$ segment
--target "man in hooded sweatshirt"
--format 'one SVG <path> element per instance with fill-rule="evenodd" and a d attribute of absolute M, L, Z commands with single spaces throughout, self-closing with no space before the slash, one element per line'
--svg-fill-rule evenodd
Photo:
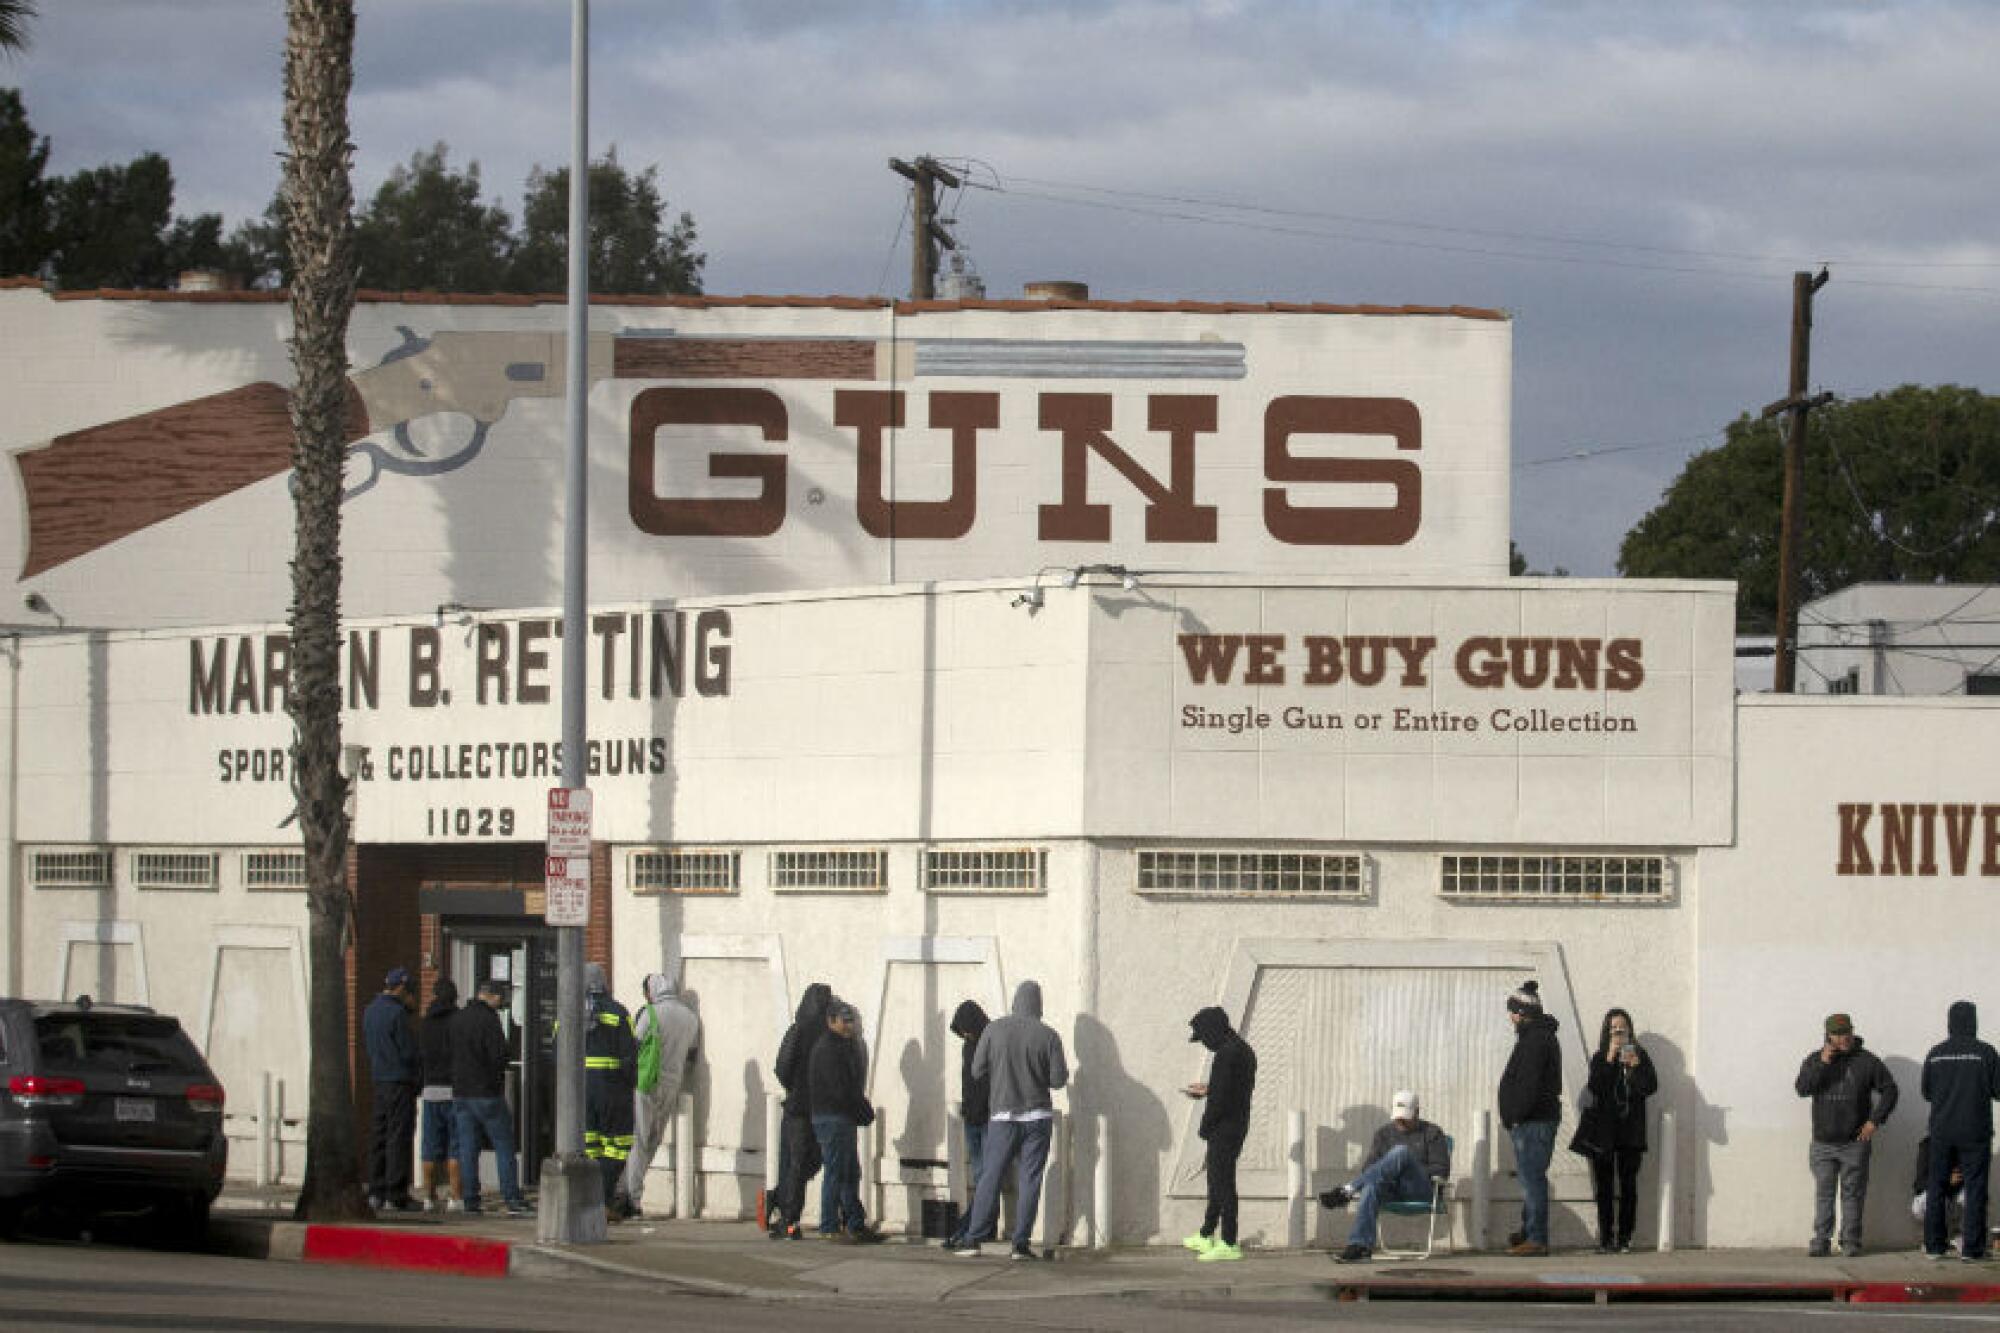
<path fill-rule="evenodd" d="M 611 1218 L 620 1218 L 612 1204 L 633 1145 L 637 1045 L 628 1011 L 609 994 L 607 973 L 601 964 L 591 963 L 585 966 L 586 1026 L 584 1038 L 586 1093 L 584 1148 L 586 1156 L 598 1161 L 602 1179 L 604 1203 Z"/>
<path fill-rule="evenodd" d="M 821 1186 L 820 1236 L 830 1239 L 863 1243 L 881 1241 L 881 1233 L 868 1226 L 860 1197 L 859 1129 L 873 1123 L 875 1115 L 865 1093 L 865 1056 L 858 1041 L 859 1015 L 852 1005 L 835 999 L 827 1009 L 827 1031 L 812 1048 L 807 1076 L 812 1104 L 812 1125 L 825 1170 Z"/>
<path fill-rule="evenodd" d="M 1522 1194 L 1522 1226 L 1507 1253 L 1524 1258 L 1548 1254 L 1548 1172 L 1561 1113 L 1562 1074 L 1557 1020 L 1544 1013 L 1537 980 L 1529 979 L 1507 999 L 1507 1009 L 1516 1034 L 1516 1044 L 1501 1079 L 1497 1096 L 1501 1122 L 1510 1132 Z"/>
<path fill-rule="evenodd" d="M 952 1235 L 945 1243 L 945 1248 L 954 1249 L 963 1243 L 971 1220 L 971 1204 L 976 1198 L 982 1168 L 989 1111 L 991 1077 L 974 1075 L 972 1066 L 977 1044 L 991 1020 L 976 1001 L 966 1000 L 955 1010 L 949 1026 L 950 1032 L 961 1040 L 961 1121 L 964 1132 L 965 1157 L 973 1196 Z"/>
<path fill-rule="evenodd" d="M 452 1101 L 451 1026 L 458 1012 L 456 985 L 449 977 L 439 977 L 434 985 L 432 1001 L 419 1025 L 418 1041 L 423 1079 L 420 1096 L 422 1109 L 422 1146 L 424 1205 L 427 1210 L 443 1210 L 456 1203 L 461 1194 L 454 1128 L 455 1113 Z"/>
<path fill-rule="evenodd" d="M 822 1164 L 811 1119 L 812 1109 L 808 1075 L 811 1052 L 826 1030 L 826 1013 L 833 994 L 829 985 L 815 982 L 807 985 L 796 1011 L 795 1018 L 782 1039 L 774 1066 L 774 1075 L 785 1092 L 781 1118 L 779 1183 L 776 1198 L 767 1202 L 766 1226 L 770 1239 L 799 1239 L 806 1187 Z"/>
<path fill-rule="evenodd" d="M 1977 1037 L 1977 1012 L 1973 1002 L 1960 1000 L 1948 1007 L 1948 1039 L 1929 1050 L 1921 1074 L 1921 1092 L 1929 1104 L 1929 1172 L 1924 1241 L 1926 1254 L 1935 1259 L 1947 1258 L 1947 1201 L 1954 1167 L 1963 1175 L 1961 1258 L 1970 1263 L 1986 1258 L 1988 1175 L 1993 1135 L 1992 1101 L 2000 1097 L 2000 1052 Z"/>
<path fill-rule="evenodd" d="M 1009 1015 L 988 1025 L 975 1048 L 971 1073 L 991 1079 L 988 1130 L 973 1211 L 963 1242 L 951 1252 L 966 1257 L 979 1256 L 981 1243 L 996 1237 L 1000 1205 L 1000 1179 L 1010 1161 L 1016 1161 L 1016 1204 L 1012 1259 L 1036 1260 L 1031 1241 L 1052 1134 L 1053 1107 L 1051 1091 L 1067 1086 L 1068 1070 L 1061 1037 L 1042 1020 L 1042 992 L 1038 983 L 1029 979 L 1018 986 Z"/>
<path fill-rule="evenodd" d="M 1836 1181 L 1841 1199 L 1842 1252 L 1849 1258 L 1862 1253 L 1862 1227 L 1873 1138 L 1895 1107 L 1900 1091 L 1882 1061 L 1865 1049 L 1848 1013 L 1834 1013 L 1825 1018 L 1823 1045 L 1803 1059 L 1794 1085 L 1798 1096 L 1811 1099 L 1812 1142 L 1809 1147 L 1809 1163 L 1815 1182 L 1814 1232 L 1807 1255 L 1826 1258 L 1831 1252 Z"/>
<path fill-rule="evenodd" d="M 647 976 L 642 987 L 646 1002 L 633 1020 L 633 1035 L 642 1057 L 649 1041 L 657 1043 L 658 1059 L 655 1079 L 651 1087 L 637 1086 L 635 1092 L 633 1149 L 611 1207 L 612 1215 L 626 1219 L 640 1217 L 646 1175 L 674 1111 L 685 1078 L 696 1060 L 701 1021 L 691 1008 L 679 998 L 677 983 L 669 974 L 657 972 Z"/>
<path fill-rule="evenodd" d="M 1249 1129 L 1251 1103 L 1258 1061 L 1250 1045 L 1233 1029 L 1223 1008 L 1211 1006 L 1198 1011 L 1190 1021 L 1190 1042 L 1199 1042 L 1213 1054 L 1207 1081 L 1190 1084 L 1184 1091 L 1189 1097 L 1206 1100 L 1198 1134 L 1204 1142 L 1207 1202 L 1201 1230 L 1183 1242 L 1202 1261 L 1236 1261 L 1243 1257 L 1238 1241 L 1237 1164 Z"/>

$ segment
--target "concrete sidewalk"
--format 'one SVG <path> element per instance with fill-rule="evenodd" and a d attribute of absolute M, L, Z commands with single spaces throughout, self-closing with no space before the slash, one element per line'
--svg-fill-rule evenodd
<path fill-rule="evenodd" d="M 935 1245 L 897 1238 L 866 1247 L 816 1240 L 770 1241 L 751 1223 L 639 1220 L 613 1226 L 604 1245 L 566 1247 L 537 1244 L 534 1219 L 450 1213 L 390 1214 L 360 1227 L 290 1223 L 288 1198 L 230 1194 L 218 1201 L 213 1223 L 215 1249 L 258 1257 L 538 1278 L 611 1278 L 656 1282 L 692 1293 L 762 1299 L 972 1303 L 1119 1295 L 1249 1299 L 1489 1299 L 1598 1301 L 1732 1299 L 2000 1303 L 2000 1263 L 1933 1262 L 1910 1247 L 1848 1259 L 1809 1259 L 1799 1251 L 1685 1251 L 1608 1256 L 1564 1251 L 1539 1260 L 1467 1252 L 1422 1260 L 1337 1266 L 1326 1251 L 1250 1251 L 1241 1263 L 1201 1263 L 1180 1247 L 1058 1251 L 1053 1262 L 1015 1262 L 993 1245 L 978 1259 L 954 1257 Z"/>

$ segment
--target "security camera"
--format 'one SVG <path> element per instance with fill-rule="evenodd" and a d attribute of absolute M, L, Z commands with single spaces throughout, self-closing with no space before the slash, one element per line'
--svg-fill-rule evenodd
<path fill-rule="evenodd" d="M 44 596 L 37 592 L 28 592 L 24 599 L 24 605 L 28 611 L 39 614 L 47 614 L 51 611 L 49 604 Z"/>

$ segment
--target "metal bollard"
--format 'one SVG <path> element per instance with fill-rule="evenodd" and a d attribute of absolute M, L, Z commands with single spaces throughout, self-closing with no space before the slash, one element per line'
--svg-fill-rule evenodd
<path fill-rule="evenodd" d="M 764 1132 L 764 1182 L 767 1204 L 775 1195 L 780 1182 L 779 1171 L 782 1137 L 782 1094 L 767 1094 Z"/>
<path fill-rule="evenodd" d="M 969 1176 L 969 1165 L 965 1159 L 963 1104 L 955 1101 L 948 1103 L 946 1133 L 946 1162 L 947 1170 L 946 1199 L 955 1201 L 965 1199 L 966 1185 Z"/>
<path fill-rule="evenodd" d="M 861 1147 L 863 1155 L 861 1189 L 869 1214 L 879 1227 L 885 1217 L 888 1191 L 883 1164 L 883 1153 L 890 1145 L 885 1109 L 877 1105 L 875 1120 L 862 1137 Z"/>
<path fill-rule="evenodd" d="M 1113 1230 L 1112 1211 L 1112 1120 L 1107 1114 L 1096 1117 L 1097 1131 L 1097 1151 L 1093 1174 L 1093 1248 L 1102 1250 L 1111 1247 Z"/>
<path fill-rule="evenodd" d="M 261 1073 L 260 1099 L 257 1120 L 257 1150 L 254 1176 L 255 1184 L 261 1187 L 274 1183 L 277 1143 L 279 1128 L 274 1122 L 274 1100 L 273 1075 L 268 1069 Z"/>
<path fill-rule="evenodd" d="M 677 1101 L 674 1114 L 675 1216 L 684 1220 L 694 1220 L 698 1208 L 697 1191 L 698 1154 L 695 1142 L 693 1099 L 684 1093 Z"/>
<path fill-rule="evenodd" d="M 1468 1220 L 1467 1239 L 1468 1248 L 1475 1251 L 1486 1250 L 1493 1164 L 1492 1113 L 1486 1109 L 1478 1113 L 1471 1157 L 1472 1189 L 1471 1214 Z"/>
<path fill-rule="evenodd" d="M 1661 1253 L 1671 1253 L 1675 1246 L 1677 1147 L 1675 1118 L 1671 1110 L 1663 1108 L 1660 1113 L 1656 1141 L 1659 1145 L 1657 1168 L 1659 1187 L 1658 1248 Z"/>
<path fill-rule="evenodd" d="M 1305 1247 L 1307 1227 L 1306 1116 L 1302 1108 L 1286 1112 L 1286 1243 L 1288 1248 L 1297 1250 Z"/>
<path fill-rule="evenodd" d="M 1067 1215 L 1067 1191 L 1065 1187 L 1069 1158 L 1065 1139 L 1069 1118 L 1059 1109 L 1052 1114 L 1050 1148 L 1041 1201 L 1041 1214 L 1038 1220 L 1041 1246 L 1045 1252 L 1052 1251 L 1062 1238 Z"/>

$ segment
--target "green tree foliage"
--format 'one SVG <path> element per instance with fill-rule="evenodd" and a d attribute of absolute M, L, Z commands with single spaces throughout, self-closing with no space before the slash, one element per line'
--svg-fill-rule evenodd
<path fill-rule="evenodd" d="M 1800 595 L 1803 602 L 1857 582 L 2000 582 L 2000 399 L 1955 386 L 1907 387 L 1815 410 L 1812 416 L 1804 465 Z M 1694 456 L 1668 489 L 1661 503 L 1628 532 L 1620 549 L 1619 570 L 1630 577 L 1735 579 L 1739 584 L 1738 625 L 1743 632 L 1770 632 L 1775 627 L 1782 499 L 1782 418 L 1755 421 L 1746 415 L 1729 426 L 1724 444 Z"/>
<path fill-rule="evenodd" d="M 486 293 L 504 290 L 514 241 L 505 210 L 481 202 L 480 168 L 475 161 L 462 173 L 449 168 L 447 145 L 438 142 L 432 149 L 415 153 L 407 166 L 395 166 L 357 222 L 356 241 L 361 285 L 376 289 Z"/>
<path fill-rule="evenodd" d="M 0 0 L 0 52 L 22 50 L 27 46 L 27 22 L 36 16 L 36 6 L 33 0 Z"/>
<path fill-rule="evenodd" d="M 700 294 L 706 255 L 695 250 L 697 227 L 686 211 L 666 227 L 667 205 L 659 193 L 656 166 L 632 175 L 617 161 L 615 149 L 590 167 L 589 196 L 591 244 L 590 266 L 592 291 L 636 295 Z M 528 178 L 521 235 L 514 259 L 509 288 L 522 293 L 557 293 L 567 289 L 568 168 L 546 171 L 537 165 Z"/>
<path fill-rule="evenodd" d="M 33 274 L 40 266 L 48 251 L 47 226 L 49 183 L 43 178 L 51 148 L 46 137 L 37 137 L 27 119 L 24 103 L 15 89 L 0 89 L 0 276 Z"/>

